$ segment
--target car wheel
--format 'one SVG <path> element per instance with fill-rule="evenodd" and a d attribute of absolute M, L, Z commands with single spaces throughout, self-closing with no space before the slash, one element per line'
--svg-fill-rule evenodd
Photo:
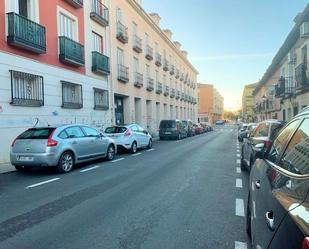
<path fill-rule="evenodd" d="M 250 202 L 251 204 L 250 199 L 250 192 L 248 195 L 247 207 L 246 218 L 246 230 L 247 234 L 249 237 L 250 239 L 252 235 L 251 232 L 251 209 Z"/>
<path fill-rule="evenodd" d="M 131 146 L 130 152 L 133 154 L 135 154 L 137 151 L 137 145 L 136 141 L 134 141 Z"/>
<path fill-rule="evenodd" d="M 74 158 L 72 153 L 68 151 L 62 154 L 59 160 L 57 168 L 60 173 L 67 173 L 71 171 L 74 165 Z"/>
<path fill-rule="evenodd" d="M 240 166 L 242 171 L 247 171 L 247 166 L 246 166 L 244 161 L 243 158 L 244 157 L 243 154 L 243 149 L 241 153 Z"/>
<path fill-rule="evenodd" d="M 147 146 L 148 149 L 151 149 L 152 147 L 152 139 L 150 137 L 149 142 Z"/>
<path fill-rule="evenodd" d="M 25 171 L 28 169 L 26 167 L 18 165 L 14 165 L 15 169 L 18 171 Z"/>
<path fill-rule="evenodd" d="M 109 161 L 113 160 L 115 155 L 115 149 L 114 144 L 113 146 L 112 144 L 108 146 L 106 159 Z"/>

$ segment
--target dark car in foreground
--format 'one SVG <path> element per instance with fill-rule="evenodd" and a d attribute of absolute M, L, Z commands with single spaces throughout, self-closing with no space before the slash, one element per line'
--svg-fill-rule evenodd
<path fill-rule="evenodd" d="M 251 171 L 249 183 L 249 188 L 246 217 L 247 232 L 251 239 L 252 243 L 252 248 L 271 249 L 302 249 L 309 248 L 309 197 L 308 193 L 309 189 L 309 108 L 290 121 L 278 134 L 271 146 L 267 152 L 257 150 L 257 159 Z"/>
<path fill-rule="evenodd" d="M 256 128 L 246 135 L 248 136 L 243 139 L 243 143 L 241 149 L 241 170 L 251 171 L 250 170 L 256 159 L 255 151 L 257 146 L 262 150 L 267 151 L 267 150 L 273 139 L 273 138 L 282 127 L 284 122 L 277 120 L 266 120 L 258 123 Z"/>
<path fill-rule="evenodd" d="M 161 120 L 159 127 L 159 134 L 160 140 L 167 139 L 175 139 L 179 140 L 187 137 L 187 132 L 186 128 L 181 120 L 176 120 L 178 119 L 174 120 Z"/>
<path fill-rule="evenodd" d="M 90 126 L 73 124 L 51 127 L 52 126 L 44 127 L 30 128 L 18 136 L 13 142 L 11 147 L 10 156 L 11 164 L 18 170 L 23 170 L 32 167 L 57 167 L 60 172 L 65 173 L 71 171 L 75 164 L 105 157 L 109 160 L 113 159 L 116 153 L 116 145 L 113 139 L 108 138 L 98 131 Z"/>

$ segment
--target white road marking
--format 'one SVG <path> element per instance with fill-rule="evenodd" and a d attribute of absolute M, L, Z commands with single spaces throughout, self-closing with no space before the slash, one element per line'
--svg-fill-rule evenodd
<path fill-rule="evenodd" d="M 237 149 L 237 153 L 240 153 L 240 151 L 241 150 Z"/>
<path fill-rule="evenodd" d="M 235 242 L 235 249 L 247 249 L 247 243 L 236 241 Z"/>
<path fill-rule="evenodd" d="M 236 162 L 238 164 L 240 164 L 240 159 L 237 159 Z"/>
<path fill-rule="evenodd" d="M 143 153 L 137 153 L 132 155 L 133 157 L 141 155 Z"/>
<path fill-rule="evenodd" d="M 149 149 L 145 151 L 149 152 L 154 151 L 156 149 L 151 148 L 153 149 Z"/>
<path fill-rule="evenodd" d="M 240 216 L 244 217 L 245 213 L 244 215 L 244 200 L 242 199 L 238 199 L 237 197 L 236 201 L 235 212 L 236 216 Z"/>
<path fill-rule="evenodd" d="M 240 157 L 240 154 L 235 155 L 238 157 Z"/>
<path fill-rule="evenodd" d="M 82 173 L 93 170 L 97 168 L 99 168 L 99 166 L 97 165 L 83 170 L 80 170 L 81 174 Z"/>
<path fill-rule="evenodd" d="M 242 183 L 242 179 L 238 178 L 236 180 L 236 188 L 242 188 L 243 187 Z"/>
<path fill-rule="evenodd" d="M 237 173 L 241 173 L 241 168 L 239 167 L 237 167 L 236 170 Z"/>
<path fill-rule="evenodd" d="M 45 184 L 59 180 L 61 178 L 52 178 L 52 179 L 41 182 L 31 185 L 27 186 L 26 189 L 34 188 L 35 187 Z"/>
<path fill-rule="evenodd" d="M 111 161 L 113 163 L 121 161 L 125 159 L 126 158 L 121 158 Z"/>

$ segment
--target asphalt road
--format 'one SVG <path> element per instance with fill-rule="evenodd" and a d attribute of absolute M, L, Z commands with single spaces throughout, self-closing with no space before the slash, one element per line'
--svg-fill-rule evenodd
<path fill-rule="evenodd" d="M 248 175 L 239 171 L 239 154 L 237 146 L 237 132 L 234 126 L 222 126 L 212 132 L 179 141 L 156 141 L 152 150 L 143 150 L 133 156 L 129 154 L 121 154 L 112 162 L 98 161 L 82 165 L 69 174 L 58 174 L 53 170 L 40 169 L 24 173 L 16 172 L 0 175 L 0 248 L 138 248 L 225 248 L 249 248 L 245 228 L 244 208 L 246 199 Z"/>

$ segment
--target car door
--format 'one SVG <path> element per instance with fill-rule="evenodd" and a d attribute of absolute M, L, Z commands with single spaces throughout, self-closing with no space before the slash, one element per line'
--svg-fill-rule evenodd
<path fill-rule="evenodd" d="M 91 151 L 89 155 L 90 156 L 99 156 L 105 154 L 107 150 L 108 143 L 108 139 L 100 135 L 100 133 L 95 129 L 87 126 L 83 126 L 82 128 L 87 138 L 88 137 L 90 140 L 90 145 L 89 150 L 91 147 Z"/>
<path fill-rule="evenodd" d="M 78 126 L 72 126 L 65 129 L 65 130 L 68 136 L 67 141 L 74 150 L 76 154 L 78 160 L 82 160 L 89 155 L 90 151 L 91 151 L 89 148 L 91 144 L 90 140 L 92 139 L 87 137 L 86 137 L 84 133 L 80 127 Z"/>
<path fill-rule="evenodd" d="M 287 212 L 286 208 L 281 204 L 286 200 L 286 196 L 282 197 L 282 193 L 288 184 L 289 184 L 295 180 L 278 170 L 280 163 L 280 158 L 299 123 L 299 120 L 294 120 L 283 129 L 274 142 L 264 160 L 260 160 L 256 163 L 254 168 L 250 177 L 252 201 L 251 205 L 253 214 L 252 229 L 253 232 L 252 237 L 254 248 L 259 248 L 263 249 L 267 247 L 280 223 L 283 219 Z"/>
<path fill-rule="evenodd" d="M 133 138 L 133 139 L 137 141 L 137 144 L 138 148 L 142 147 L 142 138 L 140 134 L 139 129 L 137 125 L 133 125 L 130 127 L 132 132 Z"/>
<path fill-rule="evenodd" d="M 278 165 L 288 172 L 288 181 L 280 188 L 276 194 L 276 198 L 284 208 L 284 209 L 289 211 L 280 224 L 279 228 L 277 229 L 269 247 L 270 248 L 302 248 L 302 243 L 305 236 L 309 235 L 309 196 L 308 198 L 309 183 L 309 119 L 305 119 L 291 139 Z"/>
<path fill-rule="evenodd" d="M 149 139 L 147 131 L 143 128 L 141 126 L 137 125 L 138 130 L 141 141 L 141 144 L 144 148 L 144 146 L 148 145 Z"/>

